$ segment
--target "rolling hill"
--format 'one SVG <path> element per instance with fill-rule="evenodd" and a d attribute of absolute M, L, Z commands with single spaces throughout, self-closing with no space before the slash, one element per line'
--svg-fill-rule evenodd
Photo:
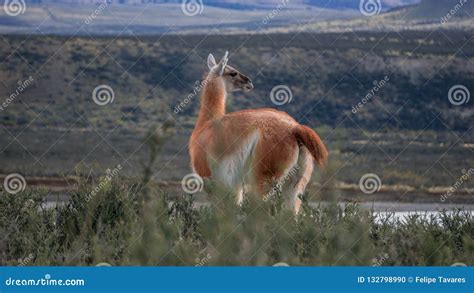
<path fill-rule="evenodd" d="M 427 20 L 432 19 L 438 20 L 451 14 L 453 18 L 470 18 L 474 17 L 474 2 L 467 0 L 422 0 L 419 4 L 409 8 L 406 8 L 409 18 L 416 19 L 423 19 Z"/>
<path fill-rule="evenodd" d="M 183 11 L 182 1 L 111 0 L 106 2 L 94 0 L 26 0 L 26 5 L 24 13 L 13 17 L 7 14 L 5 10 L 0 10 L 0 33 L 15 33 L 29 34 L 48 33 L 68 35 L 76 34 L 83 35 L 90 35 L 101 34 L 114 35 L 181 33 L 206 33 L 213 29 L 217 29 L 215 33 L 256 32 L 277 29 L 285 30 L 287 27 L 298 26 L 326 21 L 350 19 L 360 17 L 359 2 L 350 0 L 304 0 L 296 1 L 274 0 L 245 1 L 227 0 L 213 0 L 197 2 L 203 4 L 195 11 L 190 14 Z M 383 11 L 409 4 L 416 4 L 418 0 L 386 0 L 381 2 L 381 10 Z"/>
<path fill-rule="evenodd" d="M 203 1 L 204 5 L 242 10 L 272 8 L 284 2 L 281 0 L 207 0 Z M 332 9 L 359 9 L 359 1 L 349 0 L 297 0 L 295 1 L 286 1 L 288 5 L 300 5 L 322 7 Z M 180 4 L 184 1 L 178 0 L 107 0 L 107 2 L 116 5 L 138 5 L 151 4 L 155 5 L 168 4 Z M 65 4 L 71 5 L 72 4 L 93 5 L 104 2 L 99 0 L 26 0 L 26 4 L 40 4 L 44 5 Z M 418 3 L 421 0 L 381 0 L 384 9 L 388 9 L 396 7 Z"/>
<path fill-rule="evenodd" d="M 301 25 L 290 25 L 282 30 L 281 28 L 268 28 L 272 32 L 320 32 L 324 32 L 369 31 L 418 31 L 451 30 L 474 31 L 474 3 L 469 0 L 422 0 L 420 3 L 392 8 L 387 11 L 381 10 L 375 13 L 362 17 L 357 17 L 348 19 L 324 20 L 317 22 L 308 23 Z"/>
<path fill-rule="evenodd" d="M 241 31 L 253 31 L 264 30 L 271 27 L 283 27 L 304 22 L 312 22 L 317 20 L 351 18 L 357 16 L 357 12 L 350 10 L 339 10 L 299 4 L 285 4 L 277 8 L 273 6 L 261 7 L 257 9 L 255 5 L 247 9 L 236 9 L 232 6 L 228 7 L 220 6 L 204 5 L 201 10 L 186 12 L 180 3 L 167 3 L 142 5 L 96 4 L 70 4 L 62 2 L 43 4 L 27 4 L 24 14 L 12 17 L 3 10 L 0 10 L 0 33 L 17 34 L 32 34 L 47 33 L 67 35 L 125 35 L 179 33 L 208 33 L 215 29 L 214 34 Z M 273 12 L 275 8 L 278 12 Z"/>

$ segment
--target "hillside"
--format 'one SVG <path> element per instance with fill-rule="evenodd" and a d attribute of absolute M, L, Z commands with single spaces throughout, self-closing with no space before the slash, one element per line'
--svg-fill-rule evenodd
<path fill-rule="evenodd" d="M 180 1 L 128 1 L 122 0 L 103 3 L 92 0 L 77 1 L 61 0 L 43 0 L 39 1 L 27 1 L 24 13 L 14 17 L 8 15 L 1 9 L 0 14 L 0 32 L 12 34 L 27 34 L 96 35 L 154 35 L 174 33 L 179 34 L 217 34 L 262 33 L 313 32 L 344 32 L 349 29 L 353 31 L 388 31 L 417 30 L 422 31 L 438 29 L 474 31 L 473 3 L 453 0 L 424 0 L 420 3 L 416 0 L 391 0 L 381 1 L 381 5 L 377 7 L 375 15 L 366 16 L 360 11 L 359 2 L 346 0 L 330 1 L 323 0 L 293 1 L 289 2 L 273 0 L 251 1 L 217 0 L 204 2 L 196 11 L 184 12 Z"/>
<path fill-rule="evenodd" d="M 274 29 L 284 30 L 293 26 L 298 27 L 328 21 L 358 18 L 362 16 L 359 10 L 359 2 L 350 0 L 339 0 L 335 1 L 321 0 L 306 0 L 294 1 L 272 0 L 247 1 L 225 0 L 214 0 L 198 2 L 198 6 L 183 6 L 181 1 L 114 0 L 105 2 L 96 0 L 26 0 L 21 14 L 14 16 L 9 15 L 4 9 L 0 10 L 0 33 L 29 34 L 36 34 L 40 33 L 70 35 L 143 35 L 173 33 L 226 33 L 263 32 Z M 386 0 L 381 2 L 381 11 L 385 11 L 405 5 L 417 3 L 419 0 Z"/>
<path fill-rule="evenodd" d="M 1 56 L 11 56 L 2 63 L 0 95 L 6 97 L 14 90 L 18 81 L 33 75 L 35 82 L 21 97 L 35 111 L 41 111 L 48 103 L 53 114 L 48 118 L 53 125 L 67 124 L 74 121 L 74 112 L 83 113 L 92 121 L 96 121 L 106 127 L 120 117 L 120 113 L 133 111 L 132 120 L 122 122 L 141 125 L 153 117 L 172 112 L 175 106 L 193 91 L 193 86 L 206 69 L 205 58 L 210 51 L 219 55 L 225 50 L 232 52 L 232 63 L 254 79 L 255 89 L 244 96 L 238 93 L 231 101 L 231 109 L 272 106 L 269 94 L 272 87 L 283 83 L 291 87 L 295 100 L 283 108 L 295 115 L 300 114 L 299 119 L 336 126 L 349 114 L 362 127 L 375 129 L 392 112 L 403 118 L 403 128 L 418 129 L 426 127 L 423 121 L 430 121 L 433 115 L 440 115 L 451 129 L 463 130 L 474 123 L 472 106 L 459 107 L 451 105 L 446 97 L 449 90 L 455 84 L 472 85 L 474 78 L 474 64 L 468 60 L 474 56 L 474 42 L 469 34 L 459 32 L 451 35 L 449 41 L 440 33 L 433 33 L 427 39 L 424 33 L 385 34 L 381 33 L 366 34 L 362 37 L 352 34 L 314 34 L 255 36 L 240 35 L 230 36 L 175 36 L 135 38 L 93 38 L 31 37 L 7 37 L 0 48 Z M 110 84 L 119 98 L 113 107 L 96 107 L 89 99 L 94 87 L 102 83 Z M 355 116 L 350 110 L 372 89 L 374 81 L 381 81 L 386 75 L 390 81 L 381 89 L 376 98 Z M 23 113 L 15 102 L 7 111 L 0 112 L 0 120 L 4 126 L 19 123 L 34 113 Z M 184 121 L 195 116 L 198 103 L 196 98 L 177 118 Z M 429 129 L 443 128 L 443 124 L 433 123 Z M 373 111 L 380 102 L 386 111 Z M 401 126 L 396 119 L 389 123 L 396 128 Z M 102 118 L 106 112 L 112 115 L 107 121 Z M 461 48 L 456 56 L 452 56 L 454 48 Z M 137 101 L 143 102 L 137 108 L 133 107 Z M 454 118 L 463 115 L 463 121 Z M 397 112 L 401 106 L 405 110 Z M 291 40 L 291 45 L 284 46 Z"/>
<path fill-rule="evenodd" d="M 295 114 L 303 111 L 311 121 L 334 125 L 351 112 L 351 108 L 373 87 L 372 83 L 389 75 L 390 81 L 380 94 L 379 100 L 391 114 L 406 103 L 410 110 L 398 113 L 405 118 L 404 127 L 413 129 L 425 126 L 418 122 L 429 120 L 433 112 L 445 118 L 450 127 L 461 130 L 474 123 L 470 107 L 453 107 L 446 98 L 450 87 L 456 84 L 471 85 L 474 78 L 474 65 L 466 60 L 474 55 L 474 45 L 468 34 L 454 33 L 449 40 L 435 33 L 425 40 L 423 34 L 409 33 L 403 34 L 404 40 L 396 33 L 387 35 L 382 33 L 366 34 L 363 38 L 349 33 L 342 36 L 335 34 L 314 34 L 258 36 L 202 36 L 147 38 L 109 38 L 76 38 L 71 40 L 57 37 L 40 38 L 30 37 L 21 45 L 23 37 L 10 37 L 0 48 L 2 56 L 8 56 L 17 48 L 16 54 L 4 61 L 0 74 L 3 86 L 0 90 L 1 96 L 9 96 L 18 80 L 22 80 L 33 74 L 36 79 L 35 86 L 24 93 L 23 99 L 39 111 L 45 105 L 55 101 L 51 108 L 67 106 L 67 102 L 76 102 L 64 109 L 56 108 L 52 123 L 58 124 L 74 120 L 72 110 L 87 113 L 91 120 L 100 117 L 107 108 L 98 109 L 87 102 L 95 83 L 108 83 L 122 98 L 117 101 L 118 110 L 126 111 L 128 105 L 147 97 L 142 108 L 133 109 L 136 123 L 148 120 L 147 113 L 172 111 L 175 105 L 190 93 L 196 80 L 200 79 L 205 69 L 205 58 L 209 52 L 219 53 L 227 49 L 233 53 L 233 63 L 254 79 L 256 87 L 244 100 L 239 93 L 232 101 L 232 108 L 259 107 L 272 105 L 268 95 L 272 86 L 284 83 L 292 87 L 297 102 L 288 105 L 284 108 Z M 376 128 L 377 121 L 386 117 L 387 113 L 370 111 L 371 104 L 360 114 L 353 117 L 363 127 Z M 0 112 L 0 119 L 5 126 L 19 119 L 13 105 L 10 111 Z M 197 100 L 185 110 L 185 116 L 196 114 Z M 460 48 L 462 53 L 450 58 L 450 63 L 444 63 L 454 48 Z M 464 121 L 451 119 L 454 112 L 464 113 Z M 375 44 L 379 45 L 371 52 L 367 53 Z M 42 69 L 36 75 L 32 69 Z M 291 39 L 291 46 L 283 47 Z M 53 86 L 62 90 L 53 91 Z M 443 126 L 434 124 L 431 128 Z M 55 63 L 50 59 L 54 55 Z M 167 105 L 164 109 L 160 104 Z"/>
<path fill-rule="evenodd" d="M 4 9 L 0 10 L 0 33 L 7 34 L 33 34 L 90 35 L 154 35 L 170 33 L 229 33 L 241 31 L 259 31 L 277 27 L 282 27 L 303 22 L 312 22 L 317 20 L 350 18 L 358 15 L 358 11 L 348 10 L 341 10 L 298 4 L 286 4 L 279 6 L 277 14 L 273 15 L 274 6 L 270 6 L 259 9 L 235 9 L 231 7 L 204 5 L 194 11 L 190 8 L 189 12 L 183 9 L 181 3 L 168 3 L 140 5 L 98 4 L 83 4 L 54 3 L 50 4 L 27 4 L 24 13 L 16 16 L 9 16 Z"/>
<path fill-rule="evenodd" d="M 435 19 L 439 21 L 440 19 L 449 15 L 456 19 L 463 18 L 470 18 L 472 22 L 472 17 L 474 17 L 474 2 L 466 0 L 422 0 L 420 4 L 406 9 L 410 18 L 415 19 Z"/>
<path fill-rule="evenodd" d="M 277 5 L 284 2 L 280 0 L 206 0 L 204 4 L 210 6 L 228 8 L 241 10 L 273 8 Z M 358 9 L 359 5 L 358 1 L 348 0 L 296 0 L 286 4 L 291 5 L 299 5 L 314 6 L 335 9 Z M 182 0 L 155 0 L 151 1 L 147 0 L 109 0 L 106 2 L 116 5 L 136 5 L 151 4 L 155 5 L 168 4 L 181 4 Z M 41 4 L 45 5 L 64 4 L 83 4 L 87 5 L 100 3 L 104 2 L 99 0 L 26 0 L 26 4 Z M 382 0 L 381 3 L 387 9 L 416 3 L 421 0 Z"/>
<path fill-rule="evenodd" d="M 425 31 L 444 30 L 449 31 L 458 30 L 472 33 L 474 30 L 474 23 L 473 19 L 474 15 L 474 2 L 466 0 L 424 0 L 421 2 L 410 5 L 391 8 L 386 11 L 384 5 L 378 6 L 379 10 L 373 10 L 368 16 L 345 19 L 329 19 L 295 25 L 290 25 L 284 28 L 267 28 L 271 32 L 333 32 L 340 33 L 350 31 L 358 32 L 373 31 L 387 32 L 396 31 Z"/>

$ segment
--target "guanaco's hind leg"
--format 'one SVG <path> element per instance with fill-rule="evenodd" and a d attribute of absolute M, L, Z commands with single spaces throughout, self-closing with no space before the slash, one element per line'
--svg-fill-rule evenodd
<path fill-rule="evenodd" d="M 314 160 L 312 156 L 306 147 L 300 147 L 299 152 L 298 161 L 287 174 L 288 179 L 285 181 L 283 191 L 284 196 L 287 196 L 287 203 L 288 207 L 294 210 L 295 214 L 298 214 L 301 208 L 301 199 L 297 196 L 304 194 L 306 188 L 311 178 L 314 166 Z"/>

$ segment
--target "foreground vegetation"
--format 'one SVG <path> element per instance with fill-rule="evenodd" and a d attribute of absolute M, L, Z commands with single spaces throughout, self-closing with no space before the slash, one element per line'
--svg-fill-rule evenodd
<path fill-rule="evenodd" d="M 70 201 L 64 205 L 46 208 L 44 199 L 47 192 L 28 191 L 14 195 L 2 193 L 0 197 L 0 265 L 94 265 L 105 263 L 112 265 L 271 265 L 282 262 L 292 265 L 451 265 L 455 263 L 474 264 L 474 225 L 471 213 L 460 211 L 443 212 L 436 216 L 413 215 L 401 220 L 390 214 L 377 219 L 375 215 L 352 204 L 342 207 L 335 204 L 312 206 L 305 200 L 303 213 L 295 219 L 290 211 L 284 208 L 280 193 L 266 203 L 250 195 L 242 208 L 235 208 L 233 195 L 227 194 L 213 187 L 211 182 L 206 182 L 210 204 L 193 208 L 193 196 L 185 195 L 171 202 L 167 194 L 149 187 L 146 181 L 135 183 L 119 178 L 109 181 L 102 177 L 100 192 L 92 193 L 99 182 L 92 184 L 83 182 L 72 192 Z"/>

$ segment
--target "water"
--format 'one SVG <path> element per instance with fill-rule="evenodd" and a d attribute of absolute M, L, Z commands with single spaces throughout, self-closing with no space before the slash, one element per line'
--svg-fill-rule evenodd
<path fill-rule="evenodd" d="M 412 215 L 419 215 L 427 217 L 439 215 L 438 214 L 443 210 L 451 211 L 455 209 L 460 209 L 470 212 L 473 217 L 474 215 L 474 204 L 449 204 L 427 203 L 411 203 L 389 202 L 364 202 L 358 203 L 361 208 L 373 211 L 376 216 L 376 221 L 384 218 L 389 214 L 391 214 L 393 219 L 397 219 L 402 220 L 406 217 Z M 46 202 L 45 207 L 50 208 L 64 204 L 64 201 L 50 200 Z M 195 202 L 195 206 L 198 207 L 208 205 L 208 202 Z M 315 206 L 320 204 L 324 205 L 329 204 L 326 202 L 313 202 L 312 205 Z M 344 206 L 348 203 L 339 203 L 340 206 Z"/>
<path fill-rule="evenodd" d="M 379 212 L 391 211 L 394 212 L 430 212 L 444 210 L 451 210 L 457 208 L 461 208 L 465 210 L 470 210 L 472 213 L 474 210 L 474 204 L 450 204 L 428 203 L 411 203 L 389 202 L 365 202 L 360 204 L 361 207 Z"/>
<path fill-rule="evenodd" d="M 404 220 L 407 216 L 418 215 L 429 218 L 430 217 L 439 215 L 440 211 L 447 210 L 449 214 L 456 209 L 461 209 L 469 212 L 474 217 L 474 204 L 449 204 L 427 203 L 410 203 L 388 202 L 373 202 L 367 203 L 360 203 L 360 207 L 373 211 L 376 217 L 376 221 L 383 219 L 388 215 L 391 214 L 394 220 Z"/>

